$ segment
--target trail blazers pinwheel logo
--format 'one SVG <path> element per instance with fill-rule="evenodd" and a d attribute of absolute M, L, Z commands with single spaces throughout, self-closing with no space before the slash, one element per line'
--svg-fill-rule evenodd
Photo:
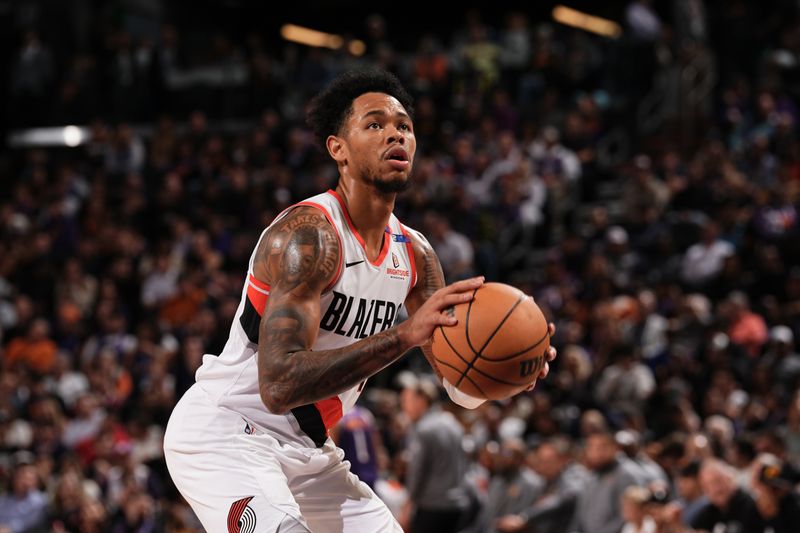
<path fill-rule="evenodd" d="M 227 521 L 229 533 L 254 533 L 256 524 L 256 516 L 255 512 L 248 504 L 253 498 L 253 496 L 241 499 L 233 503 L 230 508 Z"/>

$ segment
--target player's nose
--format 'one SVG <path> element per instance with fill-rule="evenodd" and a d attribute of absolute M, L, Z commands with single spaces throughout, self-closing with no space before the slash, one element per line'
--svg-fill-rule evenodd
<path fill-rule="evenodd" d="M 387 137 L 387 143 L 390 144 L 397 143 L 401 144 L 405 144 L 406 140 L 404 134 L 403 136 L 398 129 L 394 128 L 394 129 L 390 131 Z"/>

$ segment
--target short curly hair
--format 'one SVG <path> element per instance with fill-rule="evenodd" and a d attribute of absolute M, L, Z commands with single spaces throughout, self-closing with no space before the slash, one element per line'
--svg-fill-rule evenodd
<path fill-rule="evenodd" d="M 318 94 L 311 100 L 307 115 L 307 121 L 323 148 L 329 135 L 338 135 L 344 123 L 352 111 L 352 104 L 354 100 L 363 94 L 370 92 L 385 93 L 397 99 L 409 115 L 413 117 L 413 101 L 396 76 L 384 70 L 373 67 L 369 67 L 346 71 L 333 80 L 328 87 Z"/>

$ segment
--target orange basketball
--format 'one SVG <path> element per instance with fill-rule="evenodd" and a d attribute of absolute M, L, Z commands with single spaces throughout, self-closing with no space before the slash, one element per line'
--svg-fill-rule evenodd
<path fill-rule="evenodd" d="M 449 310 L 458 318 L 458 325 L 451 327 L 437 327 L 433 335 L 432 348 L 437 364 L 446 379 L 461 391 L 474 397 L 495 400 L 508 398 L 524 390 L 535 382 L 546 361 L 545 355 L 550 344 L 547 320 L 535 302 L 521 291 L 509 285 L 498 283 L 487 283 L 476 290 L 473 301 L 457 305 Z"/>

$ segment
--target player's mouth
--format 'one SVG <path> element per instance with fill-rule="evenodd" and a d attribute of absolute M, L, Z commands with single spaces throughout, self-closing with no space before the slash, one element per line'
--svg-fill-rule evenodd
<path fill-rule="evenodd" d="M 407 151 L 403 148 L 398 146 L 389 150 L 384 154 L 384 158 L 393 169 L 398 170 L 406 170 L 409 166 L 410 163 Z"/>

